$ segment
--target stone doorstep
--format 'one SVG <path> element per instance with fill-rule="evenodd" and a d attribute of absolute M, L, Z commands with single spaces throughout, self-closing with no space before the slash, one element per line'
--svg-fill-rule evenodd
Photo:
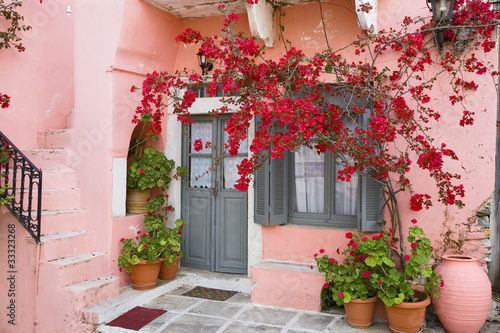
<path fill-rule="evenodd" d="M 186 286 L 192 287 L 201 286 L 218 289 L 231 290 L 250 294 L 252 286 L 251 280 L 247 275 L 217 273 L 192 269 L 190 268 L 180 267 L 175 280 L 166 281 L 158 280 L 157 286 L 150 290 L 141 291 L 135 290 L 129 285 L 120 288 L 120 295 L 116 297 L 90 307 L 86 308 L 84 312 L 84 319 L 88 322 L 94 324 L 101 324 L 112 320 L 135 307 L 146 303 L 164 294 L 171 292 L 179 287 Z"/>

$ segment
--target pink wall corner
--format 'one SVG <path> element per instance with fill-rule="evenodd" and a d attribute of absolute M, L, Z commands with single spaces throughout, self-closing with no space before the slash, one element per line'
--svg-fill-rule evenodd
<path fill-rule="evenodd" d="M 251 303 L 313 311 L 320 311 L 321 307 L 321 289 L 324 283 L 324 274 L 306 272 L 288 271 L 276 269 L 269 269 L 257 267 L 252 267 L 251 271 L 252 281 L 254 284 L 251 294 Z"/>
<path fill-rule="evenodd" d="M 23 3 L 20 11 L 24 17 L 24 24 L 32 26 L 31 30 L 18 33 L 27 51 L 20 53 L 13 49 L 1 49 L 0 54 L 1 59 L 0 66 L 0 92 L 5 93 L 11 97 L 11 106 L 0 113 L 1 130 L 20 148 L 36 148 L 37 130 L 66 128 L 66 116 L 71 113 L 74 104 L 73 87 L 73 20 L 66 17 L 66 2 L 56 1 L 47 2 L 42 5 L 37 1 L 29 1 Z"/>

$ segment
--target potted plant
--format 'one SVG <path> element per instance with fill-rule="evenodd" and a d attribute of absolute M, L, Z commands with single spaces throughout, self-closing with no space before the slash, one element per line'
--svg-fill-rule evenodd
<path fill-rule="evenodd" d="M 437 298 L 440 287 L 443 283 L 442 278 L 436 274 L 429 262 L 432 250 L 430 240 L 425 234 L 422 228 L 415 225 L 409 228 L 407 239 L 410 249 L 410 253 L 402 253 L 396 246 L 395 239 L 391 237 L 393 233 L 391 229 L 383 231 L 373 240 L 383 247 L 384 253 L 371 253 L 365 261 L 367 265 L 378 271 L 379 280 L 378 295 L 384 303 L 390 327 L 393 332 L 415 332 L 419 331 L 424 318 L 426 306 L 430 304 L 430 294 Z M 401 268 L 397 268 L 395 259 L 398 253 L 404 258 L 400 264 Z M 416 219 L 411 221 L 416 224 Z"/>
<path fill-rule="evenodd" d="M 163 263 L 162 261 L 159 278 L 165 280 L 170 280 L 175 278 L 179 264 L 179 260 L 183 256 L 183 252 L 180 249 L 180 244 L 182 240 L 182 231 L 185 224 L 183 220 L 179 219 L 175 220 L 173 228 L 166 228 L 168 213 L 173 212 L 174 208 L 168 203 L 169 194 L 164 195 L 153 195 L 147 202 L 148 212 L 145 217 L 146 230 L 163 230 L 166 242 L 162 255 Z M 178 172 L 176 176 L 184 173 L 184 168 L 178 168 Z"/>
<path fill-rule="evenodd" d="M 8 163 L 11 158 L 13 154 L 13 151 L 9 144 L 2 138 L 0 145 L 0 166 Z M 4 205 L 9 203 L 14 197 L 13 195 L 7 196 L 6 192 L 9 187 L 7 174 L 4 172 L 0 172 L 0 179 L 3 178 L 5 179 L 4 185 L 0 187 L 0 205 Z M 2 183 L 0 180 L 0 184 Z"/>
<path fill-rule="evenodd" d="M 137 148 L 138 153 L 135 155 L 134 159 L 129 162 L 129 166 L 127 174 L 127 212 L 135 214 L 143 214 L 148 212 L 147 207 L 146 200 L 150 195 L 150 189 L 157 187 L 167 187 L 171 180 L 170 173 L 174 168 L 175 162 L 166 158 L 166 156 L 161 152 L 151 148 L 144 148 L 141 147 Z"/>
<path fill-rule="evenodd" d="M 158 276 L 160 268 L 161 258 L 167 243 L 167 236 L 164 230 L 152 230 L 148 228 L 150 231 L 146 232 L 137 231 L 135 238 L 121 238 L 122 248 L 120 256 L 118 258 L 118 265 L 122 271 L 124 269 L 130 274 L 133 289 L 142 290 L 151 289 L 156 286 Z"/>
<path fill-rule="evenodd" d="M 384 254 L 384 244 L 369 239 L 361 234 L 355 234 L 348 232 L 345 237 L 349 239 L 347 247 L 342 253 L 345 257 L 342 262 L 340 262 L 324 253 L 324 249 L 319 251 L 323 255 L 319 256 L 315 253 L 315 258 L 319 272 L 325 273 L 325 280 L 324 289 L 327 289 L 333 300 L 337 305 L 345 307 L 346 314 L 349 325 L 354 328 L 366 328 L 370 327 L 372 322 L 379 283 L 379 275 L 375 268 L 371 267 L 366 264 L 366 260 L 372 255 Z M 337 248 L 337 254 L 341 253 Z"/>

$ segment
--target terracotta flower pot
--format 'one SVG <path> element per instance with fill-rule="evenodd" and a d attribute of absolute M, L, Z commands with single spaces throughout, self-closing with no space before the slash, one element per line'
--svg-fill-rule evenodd
<path fill-rule="evenodd" d="M 126 209 L 127 213 L 134 214 L 145 214 L 148 212 L 147 205 L 147 200 L 150 196 L 150 190 L 143 190 L 131 189 L 127 189 L 126 205 Z"/>
<path fill-rule="evenodd" d="M 404 302 L 400 304 L 389 307 L 385 306 L 388 321 L 392 333 L 413 333 L 420 332 L 425 315 L 426 308 L 431 302 L 429 295 L 421 292 L 415 291 L 415 296 L 417 296 L 423 300 L 416 302 Z"/>
<path fill-rule="evenodd" d="M 442 275 L 444 284 L 441 288 L 437 299 L 433 299 L 433 304 L 440 321 L 448 333 L 460 333 L 464 332 L 475 333 L 481 329 L 487 318 L 491 301 L 491 285 L 488 277 L 484 270 L 477 263 L 477 259 L 466 256 L 461 256 L 451 255 L 449 256 L 443 256 L 443 260 L 435 270 L 437 274 Z"/>
<path fill-rule="evenodd" d="M 136 290 L 145 290 L 152 289 L 156 286 L 162 260 L 161 259 L 157 259 L 149 265 L 147 264 L 147 260 L 141 260 L 138 264 L 134 265 L 130 265 L 131 269 L 130 275 L 132 282 L 132 288 Z"/>
<path fill-rule="evenodd" d="M 365 299 L 367 300 L 357 299 L 353 299 L 349 302 L 344 305 L 348 322 L 351 327 L 356 328 L 362 328 L 360 329 L 368 328 L 371 326 L 374 314 L 375 304 L 378 298 L 379 297 L 375 296 Z"/>
<path fill-rule="evenodd" d="M 178 270 L 179 262 L 181 257 L 179 255 L 176 260 L 172 263 L 169 262 L 165 260 L 161 265 L 159 276 L 159 279 L 166 280 L 171 280 L 175 278 Z"/>

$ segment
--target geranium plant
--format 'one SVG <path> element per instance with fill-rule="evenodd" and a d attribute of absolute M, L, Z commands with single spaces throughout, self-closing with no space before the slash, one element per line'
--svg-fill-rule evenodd
<path fill-rule="evenodd" d="M 130 274 L 131 269 L 130 265 L 138 264 L 142 260 L 146 260 L 148 265 L 161 257 L 167 244 L 167 239 L 166 230 L 161 230 L 159 229 L 148 232 L 137 231 L 135 238 L 123 238 L 120 240 L 123 247 L 120 255 L 118 258 L 118 267 L 123 268 Z"/>
<path fill-rule="evenodd" d="M 438 298 L 440 288 L 444 283 L 441 276 L 438 276 L 431 266 L 430 261 L 432 249 L 430 240 L 419 226 L 415 225 L 409 228 L 408 235 L 406 239 L 410 247 L 408 253 L 401 251 L 396 245 L 395 240 L 392 236 L 392 230 L 387 230 L 383 231 L 368 242 L 376 243 L 377 252 L 367 253 L 366 264 L 377 271 L 379 279 L 378 292 L 378 296 L 382 299 L 386 306 L 390 306 L 404 302 L 409 302 L 416 301 L 414 298 L 414 291 L 423 288 L 427 293 L 432 294 L 434 298 Z M 401 267 L 397 267 L 395 259 L 401 257 L 405 260 Z M 396 252 L 402 255 L 395 257 Z M 416 224 L 416 219 L 411 221 Z"/>
<path fill-rule="evenodd" d="M 134 158 L 129 164 L 127 176 L 127 186 L 133 189 L 142 190 L 151 189 L 155 187 L 164 187 L 168 185 L 172 179 L 169 175 L 175 166 L 175 162 L 166 158 L 167 157 L 163 153 L 151 148 L 144 148 Z"/>
<path fill-rule="evenodd" d="M 161 235 L 167 240 L 161 256 L 170 263 L 176 262 L 177 257 L 182 257 L 183 253 L 180 247 L 182 239 L 182 232 L 186 222 L 178 218 L 174 223 L 174 227 L 170 228 L 166 228 L 168 214 L 174 211 L 174 208 L 168 204 L 168 194 L 164 195 L 153 195 L 148 202 L 148 212 L 145 216 L 144 220 L 146 227 L 146 231 L 151 231 L 162 230 L 165 232 Z"/>
<path fill-rule="evenodd" d="M 426 237 L 424 232 L 419 226 L 412 226 L 409 230 L 407 240 L 412 250 L 408 254 L 402 253 L 405 263 L 404 267 L 398 267 L 396 263 L 398 258 L 397 254 L 402 252 L 398 249 L 396 240 L 392 235 L 392 229 L 385 230 L 376 235 L 369 237 L 359 233 L 346 232 L 346 237 L 349 241 L 346 249 L 341 252 L 338 248 L 336 253 L 346 255 L 345 259 L 341 263 L 325 254 L 321 256 L 314 255 L 320 272 L 325 273 L 325 281 L 324 288 L 331 290 L 331 296 L 338 306 L 344 304 L 355 298 L 365 299 L 368 297 L 377 295 L 388 306 L 405 302 L 413 301 L 414 292 L 420 286 L 437 298 L 439 289 L 443 282 L 441 276 L 437 276 L 429 262 L 431 254 L 431 244 L 430 239 Z M 319 251 L 324 254 L 324 249 Z"/>
<path fill-rule="evenodd" d="M 325 273 L 325 281 L 324 288 L 329 290 L 334 301 L 339 306 L 349 302 L 353 299 L 359 298 L 363 300 L 377 295 L 379 281 L 378 274 L 374 268 L 367 265 L 365 261 L 369 256 L 370 253 L 383 252 L 377 248 L 379 244 L 378 242 L 367 242 L 368 238 L 360 234 L 347 233 L 346 237 L 351 238 L 347 245 L 347 248 L 341 252 L 337 249 L 337 254 L 341 254 L 346 257 L 341 262 L 328 256 L 322 248 L 319 252 L 321 255 L 315 254 L 315 258 L 319 272 Z"/>

